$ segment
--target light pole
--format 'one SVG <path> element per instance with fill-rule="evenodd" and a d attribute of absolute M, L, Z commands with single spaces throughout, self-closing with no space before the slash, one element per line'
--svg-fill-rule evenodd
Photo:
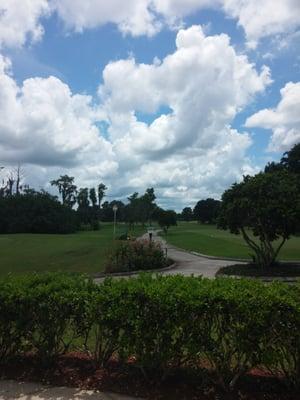
<path fill-rule="evenodd" d="M 113 205 L 114 219 L 114 238 L 115 240 L 116 228 L 116 215 L 118 208 L 119 207 L 115 204 Z"/>

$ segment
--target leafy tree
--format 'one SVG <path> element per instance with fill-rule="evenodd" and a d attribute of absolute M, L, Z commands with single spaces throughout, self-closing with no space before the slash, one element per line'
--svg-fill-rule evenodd
<path fill-rule="evenodd" d="M 28 189 L 23 193 L 15 194 L 0 198 L 0 233 L 70 233 L 76 231 L 78 227 L 76 215 L 76 212 L 65 206 L 60 203 L 57 198 L 44 191 L 38 192 L 32 189 Z"/>
<path fill-rule="evenodd" d="M 74 186 L 74 177 L 70 177 L 67 175 L 62 175 L 57 180 L 53 180 L 50 182 L 52 186 L 56 186 L 58 189 L 62 197 L 62 201 L 63 205 L 68 206 L 66 207 L 72 208 L 76 202 L 76 198 L 77 188 L 75 184 Z"/>
<path fill-rule="evenodd" d="M 284 153 L 283 158 L 282 156 L 280 164 L 284 167 L 290 172 L 298 174 L 300 174 L 300 143 L 299 143 L 295 145 L 294 145 L 290 151 Z"/>
<path fill-rule="evenodd" d="M 182 210 L 181 215 L 182 219 L 185 221 L 192 221 L 193 219 L 193 211 L 191 207 L 186 207 Z"/>
<path fill-rule="evenodd" d="M 267 172 L 276 172 L 280 171 L 285 170 L 292 173 L 299 174 L 300 174 L 300 142 L 292 147 L 292 149 L 284 153 L 279 163 L 274 162 L 269 162 L 266 166 L 264 171 Z"/>
<path fill-rule="evenodd" d="M 132 194 L 132 195 L 128 197 L 128 202 L 129 202 L 126 206 L 126 218 L 129 224 L 133 225 L 138 222 L 144 224 L 148 221 L 150 221 L 157 206 L 155 202 L 156 197 L 153 188 L 148 188 L 142 196 L 141 196 L 136 192 Z"/>
<path fill-rule="evenodd" d="M 90 209 L 89 196 L 89 189 L 87 188 L 80 188 L 77 197 L 78 209 L 77 211 L 79 216 L 80 222 L 85 223 L 83 224 L 88 224 L 92 222 L 92 213 Z"/>
<path fill-rule="evenodd" d="M 265 172 L 269 173 L 282 171 L 284 168 L 282 164 L 281 163 L 277 163 L 273 161 L 266 164 L 264 171 Z"/>
<path fill-rule="evenodd" d="M 164 210 L 159 208 L 156 212 L 155 217 L 160 227 L 163 228 L 163 229 L 166 234 L 170 226 L 176 226 L 177 224 L 177 215 L 175 211 L 173 210 Z"/>
<path fill-rule="evenodd" d="M 89 198 L 92 204 L 92 207 L 95 208 L 96 208 L 97 204 L 97 197 L 95 188 L 91 188 L 89 191 Z"/>
<path fill-rule="evenodd" d="M 102 214 L 102 221 L 107 222 L 113 222 L 114 218 L 113 206 L 117 204 L 118 209 L 117 214 L 117 221 L 121 221 L 121 222 L 125 221 L 125 206 L 123 202 L 121 201 L 113 200 L 115 201 L 109 202 L 105 201 L 102 205 L 101 216 Z"/>
<path fill-rule="evenodd" d="M 209 198 L 205 200 L 200 200 L 196 205 L 193 212 L 196 219 L 196 220 L 201 222 L 202 223 L 215 223 L 218 216 L 218 214 L 220 207 L 220 201 L 210 198 Z"/>
<path fill-rule="evenodd" d="M 144 223 L 151 220 L 153 213 L 156 207 L 155 201 L 156 197 L 153 188 L 148 188 L 143 196 L 141 196 L 139 203 L 139 216 L 140 222 Z"/>
<path fill-rule="evenodd" d="M 78 208 L 85 209 L 89 208 L 89 192 L 88 188 L 80 188 L 77 196 Z"/>
<path fill-rule="evenodd" d="M 298 183 L 296 176 L 285 171 L 265 173 L 260 173 L 252 177 L 246 176 L 242 182 L 238 184 L 236 183 L 229 189 L 225 191 L 222 197 L 222 203 L 219 221 L 219 226 L 224 229 L 228 229 L 233 233 L 237 234 L 241 233 L 248 246 L 251 248 L 254 253 L 253 259 L 258 264 L 265 268 L 272 266 L 275 262 L 281 248 L 289 237 L 296 232 L 297 224 L 299 224 L 300 210 L 300 195 Z"/>
<path fill-rule="evenodd" d="M 98 194 L 98 204 L 99 208 L 101 207 L 101 203 L 105 195 L 105 190 L 106 192 L 107 188 L 103 183 L 100 183 L 98 186 L 97 190 Z"/>

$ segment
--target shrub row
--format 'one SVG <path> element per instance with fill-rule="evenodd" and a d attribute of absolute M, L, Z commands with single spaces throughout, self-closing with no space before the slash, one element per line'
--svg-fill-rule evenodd
<path fill-rule="evenodd" d="M 99 286 L 82 276 L 49 274 L 24 278 L 6 278 L 0 282 L 0 356 L 3 361 L 22 352 L 35 351 L 41 358 L 41 362 L 47 363 L 68 350 L 78 346 L 92 354 L 98 365 L 105 366 L 113 355 L 124 362 L 130 357 L 135 359 L 135 364 L 147 376 L 162 378 L 176 367 L 195 368 L 201 371 L 205 367 L 211 371 L 210 376 L 216 384 L 228 389 L 234 387 L 239 378 L 255 367 L 264 367 L 276 375 L 284 375 L 288 383 L 295 385 L 300 384 L 300 285 L 290 286 L 278 283 L 267 285 L 258 282 L 221 278 L 214 280 L 177 276 L 151 278 L 147 275 L 127 280 L 106 280 Z"/>

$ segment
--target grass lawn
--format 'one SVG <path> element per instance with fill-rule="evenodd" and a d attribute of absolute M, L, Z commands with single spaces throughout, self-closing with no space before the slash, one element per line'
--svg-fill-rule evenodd
<path fill-rule="evenodd" d="M 12 273 L 16 274 L 33 272 L 58 271 L 93 273 L 102 271 L 104 267 L 105 258 L 113 243 L 113 224 L 102 224 L 99 231 L 85 231 L 67 235 L 31 234 L 22 234 L 0 235 L 0 275 L 4 275 L 8 273 Z M 131 233 L 136 236 L 141 235 L 145 230 L 139 226 Z M 117 230 L 117 235 L 126 231 L 125 225 L 120 225 Z"/>
<path fill-rule="evenodd" d="M 240 235 L 235 235 L 231 234 L 227 231 L 217 229 L 214 225 L 202 225 L 195 222 L 191 222 L 189 223 L 181 223 L 176 227 L 171 227 L 168 233 L 165 237 L 168 242 L 178 247 L 208 255 L 224 257 L 240 258 L 249 259 L 250 250 Z M 293 237 L 286 242 L 279 255 L 279 259 L 286 260 L 300 260 L 300 237 Z"/>

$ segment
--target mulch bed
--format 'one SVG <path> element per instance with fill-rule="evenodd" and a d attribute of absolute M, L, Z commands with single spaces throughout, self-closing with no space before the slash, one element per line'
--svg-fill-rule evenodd
<path fill-rule="evenodd" d="M 300 277 L 300 263 L 287 263 L 281 262 L 268 269 L 264 269 L 260 266 L 252 263 L 246 264 L 237 264 L 223 267 L 218 270 L 217 275 L 229 275 L 251 277 Z"/>
<path fill-rule="evenodd" d="M 254 370 L 240 382 L 238 387 L 234 393 L 228 394 L 220 393 L 211 385 L 203 381 L 203 375 L 198 375 L 194 372 L 179 370 L 162 382 L 152 381 L 145 379 L 138 369 L 134 367 L 134 362 L 129 362 L 126 366 L 119 364 L 117 360 L 113 360 L 106 369 L 96 368 L 92 360 L 89 356 L 79 352 L 62 356 L 50 367 L 42 367 L 38 359 L 33 355 L 29 355 L 15 359 L 4 365 L 0 365 L 0 378 L 5 379 L 10 379 L 41 382 L 47 385 L 77 387 L 83 389 L 93 389 L 118 393 L 154 400 L 164 399 L 169 400 L 256 400 L 300 400 L 300 391 L 288 390 L 283 381 L 270 376 L 262 370 Z"/>

